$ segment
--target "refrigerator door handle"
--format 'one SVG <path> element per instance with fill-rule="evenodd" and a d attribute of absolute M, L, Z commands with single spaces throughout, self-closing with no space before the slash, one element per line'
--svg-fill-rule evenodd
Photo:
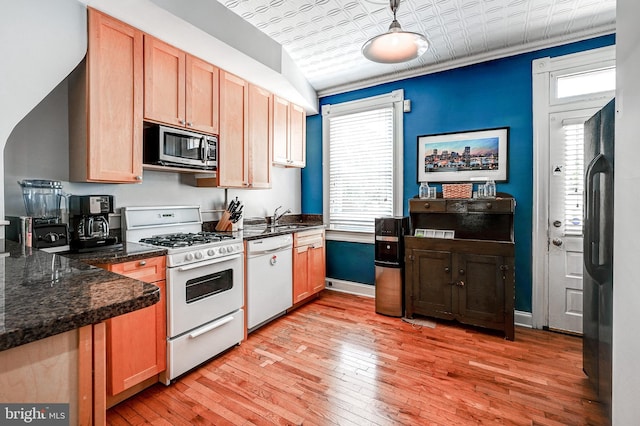
<path fill-rule="evenodd" d="M 600 189 L 595 187 L 594 182 L 595 177 L 599 174 L 610 172 L 609 165 L 605 156 L 601 152 L 590 162 L 586 170 L 585 177 L 585 225 L 584 229 L 585 251 L 584 255 L 585 259 L 584 264 L 587 271 L 600 285 L 601 281 L 601 277 L 605 272 L 605 265 L 600 264 L 599 259 L 599 251 L 595 251 L 600 241 L 596 240 L 600 237 L 600 207 L 596 204 L 600 202 Z"/>

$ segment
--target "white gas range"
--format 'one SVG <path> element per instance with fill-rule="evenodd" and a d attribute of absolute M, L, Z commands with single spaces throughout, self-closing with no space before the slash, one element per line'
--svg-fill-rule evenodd
<path fill-rule="evenodd" d="M 244 336 L 243 288 L 244 278 L 244 252 L 242 239 L 227 233 L 203 232 L 200 206 L 177 206 L 155 207 L 122 207 L 123 232 L 125 241 L 167 249 L 167 369 L 160 379 L 167 385 L 175 378 L 240 342 Z"/>

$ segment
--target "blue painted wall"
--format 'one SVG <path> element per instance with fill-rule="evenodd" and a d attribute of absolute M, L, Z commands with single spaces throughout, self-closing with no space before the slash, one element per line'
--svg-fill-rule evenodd
<path fill-rule="evenodd" d="M 333 104 L 364 98 L 403 88 L 405 99 L 411 99 L 412 111 L 404 114 L 404 214 L 408 215 L 407 200 L 417 194 L 417 137 L 423 135 L 498 127 L 510 127 L 508 182 L 497 184 L 497 190 L 512 194 L 517 202 L 515 218 L 516 264 L 516 310 L 531 312 L 532 290 L 532 246 L 533 127 L 532 120 L 532 61 L 537 58 L 558 56 L 615 44 L 615 37 L 611 35 L 428 75 L 398 81 L 320 99 L 320 105 Z M 338 242 L 327 242 L 327 277 L 369 284 L 375 282 L 373 245 Z M 322 214 L 322 121 L 320 115 L 307 117 L 307 166 L 302 172 L 302 213 Z"/>

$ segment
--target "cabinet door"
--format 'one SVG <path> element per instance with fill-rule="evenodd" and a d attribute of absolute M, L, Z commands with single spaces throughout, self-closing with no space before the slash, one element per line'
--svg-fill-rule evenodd
<path fill-rule="evenodd" d="M 153 37 L 146 35 L 144 36 L 144 119 L 154 121 L 182 127 L 185 123 L 185 61 L 186 57 L 184 52 Z"/>
<path fill-rule="evenodd" d="M 464 322 L 470 324 L 491 327 L 497 324 L 503 324 L 505 319 L 505 292 L 503 274 L 500 267 L 503 263 L 503 258 L 498 256 L 471 254 L 457 254 L 456 287 L 458 291 L 457 309 Z"/>
<path fill-rule="evenodd" d="M 407 255 L 407 284 L 411 287 L 407 288 L 407 315 L 414 313 L 433 316 L 446 319 L 453 319 L 452 294 L 452 252 L 444 251 L 420 250 L 411 250 Z"/>
<path fill-rule="evenodd" d="M 152 306 L 110 319 L 106 321 L 107 339 L 107 389 L 108 395 L 113 396 L 165 370 L 166 366 L 166 297 L 165 280 L 152 283 L 160 288 L 161 298 L 159 302 Z"/>
<path fill-rule="evenodd" d="M 81 114 L 74 110 L 70 120 L 87 120 L 77 129 L 83 129 L 88 126 L 86 134 L 80 140 L 79 144 L 85 144 L 85 148 L 76 145 L 70 154 L 70 180 L 105 182 L 139 182 L 142 178 L 143 54 L 143 39 L 142 32 L 123 23 L 89 8 L 89 34 L 87 60 L 86 91 L 87 109 Z M 74 139 L 78 135 L 69 135 Z"/>
<path fill-rule="evenodd" d="M 248 116 L 248 156 L 249 160 L 248 169 L 248 178 L 250 187 L 255 188 L 271 188 L 271 161 L 273 101 L 271 93 L 257 86 L 249 85 Z"/>
<path fill-rule="evenodd" d="M 321 291 L 325 288 L 326 273 L 325 256 L 324 240 L 309 247 L 308 262 L 308 270 L 309 287 L 312 295 Z"/>
<path fill-rule="evenodd" d="M 306 115 L 303 108 L 295 104 L 291 104 L 289 110 L 289 153 L 290 159 L 289 165 L 293 167 L 299 167 L 304 168 L 306 164 Z"/>
<path fill-rule="evenodd" d="M 160 301 L 149 307 L 112 318 L 106 321 L 107 340 L 107 389 L 108 395 L 113 396 L 165 370 L 166 366 L 166 317 L 165 256 L 141 260 L 100 266 L 113 272 L 146 282 L 152 283 L 160 288 Z"/>
<path fill-rule="evenodd" d="M 305 299 L 311 295 L 309 284 L 309 271 L 308 267 L 309 255 L 309 246 L 306 245 L 293 248 L 293 304 L 297 303 Z"/>
<path fill-rule="evenodd" d="M 220 135 L 219 144 L 218 177 L 219 186 L 226 187 L 246 187 L 248 183 L 248 176 L 245 166 L 248 161 L 248 156 L 246 143 L 247 125 L 248 83 L 236 76 L 221 70 L 220 75 Z"/>
<path fill-rule="evenodd" d="M 289 165 L 289 107 L 290 103 L 284 99 L 274 95 L 273 100 L 273 163 L 276 164 L 285 166 Z"/>
<path fill-rule="evenodd" d="M 186 82 L 185 109 L 186 123 L 187 127 L 197 131 L 214 134 L 218 134 L 219 128 L 219 69 L 215 66 L 190 55 L 186 55 Z"/>

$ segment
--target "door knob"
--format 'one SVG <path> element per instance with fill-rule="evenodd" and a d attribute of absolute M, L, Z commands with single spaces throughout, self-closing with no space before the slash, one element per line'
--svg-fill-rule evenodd
<path fill-rule="evenodd" d="M 562 223 L 561 221 L 557 220 L 553 222 L 553 226 L 557 228 L 561 227 Z"/>
<path fill-rule="evenodd" d="M 564 243 L 563 242 L 561 239 L 556 238 L 552 240 L 552 242 L 554 245 L 559 247 L 560 246 Z"/>

